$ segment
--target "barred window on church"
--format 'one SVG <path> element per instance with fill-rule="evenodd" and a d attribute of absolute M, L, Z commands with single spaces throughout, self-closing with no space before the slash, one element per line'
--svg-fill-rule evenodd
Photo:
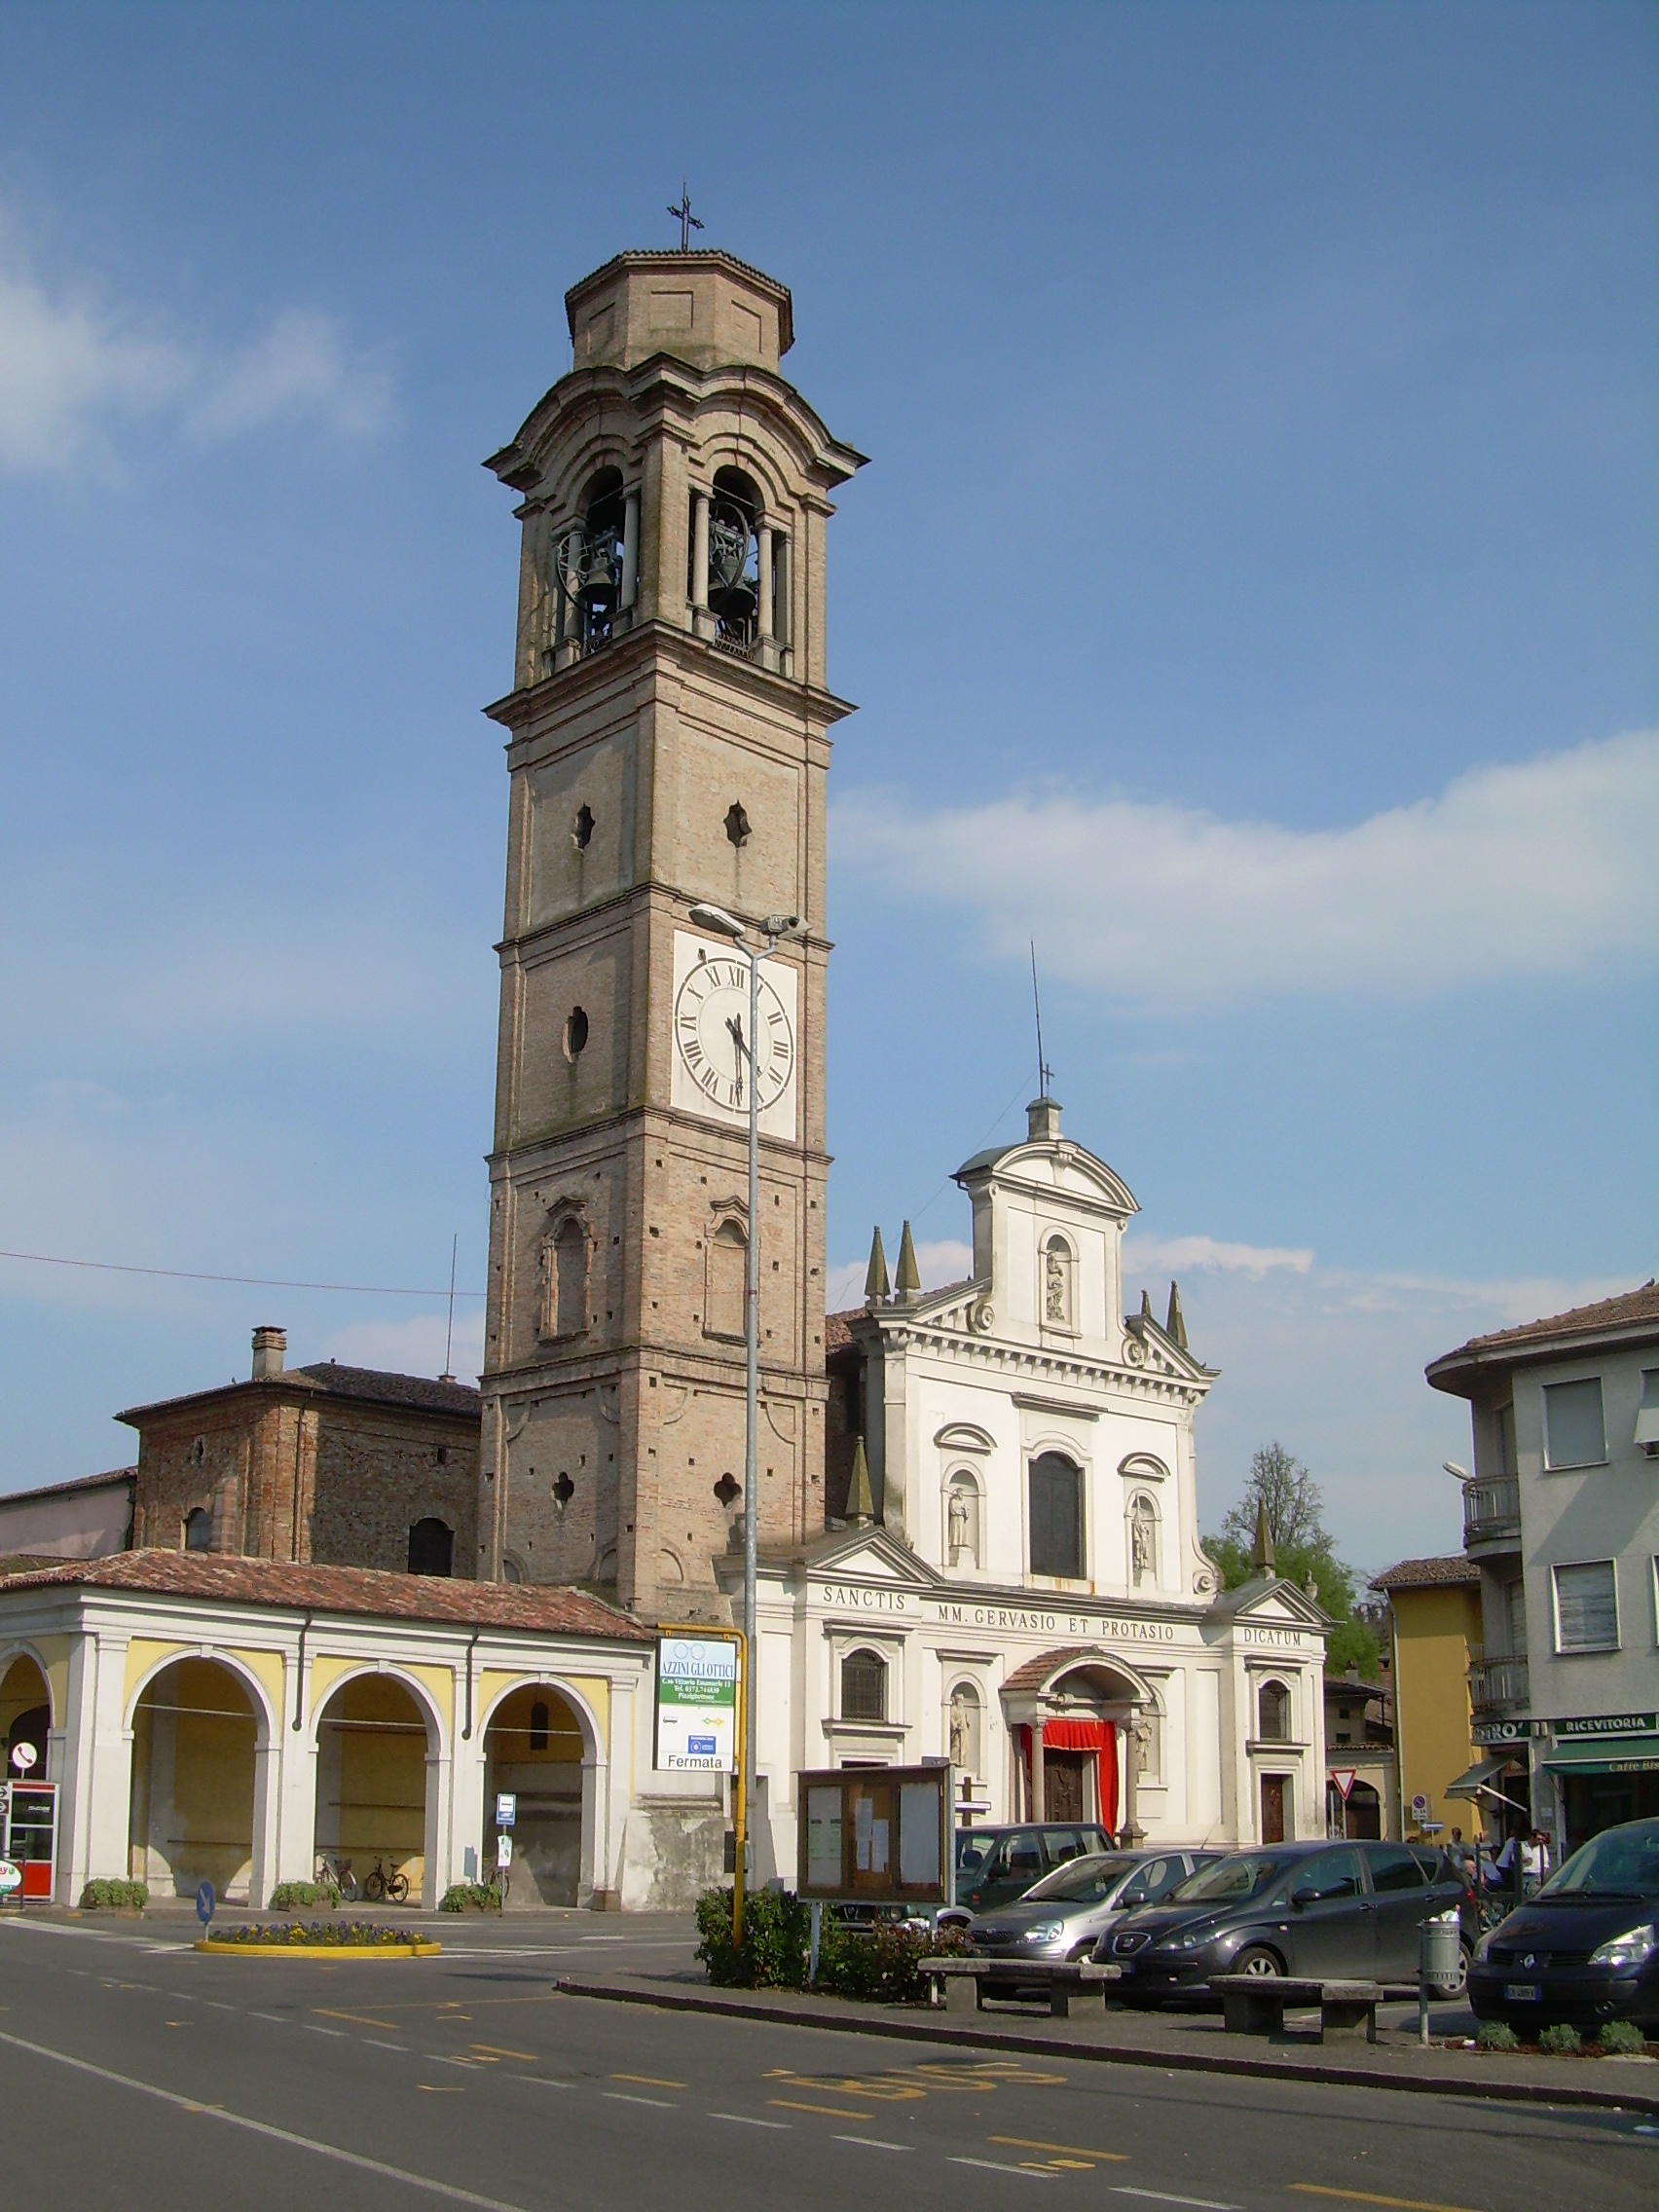
<path fill-rule="evenodd" d="M 886 1718 L 887 1664 L 876 1654 L 866 1649 L 849 1653 L 841 1663 L 841 1716 L 845 1721 L 884 1722 Z"/>
<path fill-rule="evenodd" d="M 1082 1470 L 1062 1454 L 1050 1452 L 1032 1458 L 1029 1471 L 1030 1571 L 1036 1574 L 1082 1580 L 1084 1571 Z"/>

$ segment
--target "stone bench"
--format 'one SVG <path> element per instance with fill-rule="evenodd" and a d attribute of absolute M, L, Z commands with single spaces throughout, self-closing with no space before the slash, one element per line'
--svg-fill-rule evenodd
<path fill-rule="evenodd" d="M 1103 1991 L 1117 1979 L 1114 1973 L 1087 1959 L 1075 1961 L 1015 1961 L 984 1956 L 966 1956 L 923 1961 L 920 1972 L 932 1981 L 936 1994 L 941 1987 L 948 2010 L 978 2010 L 986 1997 L 1041 1985 L 1045 1986 L 1051 2017 L 1068 2017 L 1073 1995 Z"/>
<path fill-rule="evenodd" d="M 1208 1987 L 1222 1997 L 1226 2032 L 1262 2036 L 1282 2034 L 1285 2009 L 1317 2005 L 1320 2010 L 1320 2040 L 1376 2040 L 1376 2009 L 1385 1991 L 1374 1981 L 1302 1979 L 1283 1976 L 1224 1974 L 1211 1976 Z"/>

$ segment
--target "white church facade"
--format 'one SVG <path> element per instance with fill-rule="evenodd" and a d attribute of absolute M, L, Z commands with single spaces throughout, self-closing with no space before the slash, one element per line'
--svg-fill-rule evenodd
<path fill-rule="evenodd" d="M 1062 1133 L 1057 1104 L 1034 1103 L 1025 1141 L 973 1159 L 956 1175 L 973 1202 L 975 1276 L 928 1294 L 906 1285 L 908 1242 L 891 1294 L 877 1249 L 866 1309 L 837 1319 L 846 1333 L 830 1357 L 848 1387 L 856 1438 L 844 1524 L 812 1544 L 764 1556 L 758 1605 L 759 1779 L 762 1873 L 789 1876 L 794 1864 L 793 1776 L 803 1768 L 948 1759 L 958 1768 L 962 1822 L 1098 1823 L 1127 1841 L 1235 1845 L 1323 1833 L 1323 1613 L 1301 1589 L 1271 1574 L 1225 1595 L 1199 1543 L 1194 1420 L 1214 1377 L 1189 1350 L 1174 1286 L 1168 1322 L 1122 1312 L 1121 1238 L 1136 1201 L 1111 1167 Z"/>

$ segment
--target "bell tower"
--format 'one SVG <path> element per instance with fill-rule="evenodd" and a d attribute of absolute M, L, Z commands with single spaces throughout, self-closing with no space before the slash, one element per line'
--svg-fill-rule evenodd
<path fill-rule="evenodd" d="M 713 1563 L 741 1542 L 745 1430 L 744 1292 L 749 1237 L 758 1236 L 761 1544 L 794 1542 L 823 1526 L 825 1195 L 825 807 L 830 726 L 850 709 L 826 688 L 826 543 L 831 493 L 861 465 L 780 373 L 793 334 L 790 292 L 720 251 L 620 254 L 566 295 L 574 362 L 488 466 L 521 496 L 522 536 L 514 690 L 487 711 L 508 731 L 509 815 L 491 1208 L 477 1573 L 489 1579 L 585 1583 L 644 1612 L 682 1619 L 723 1615 Z M 758 1223 L 749 1221 L 742 1042 L 731 1037 L 732 950 L 689 920 L 700 902 L 749 922 L 793 914 L 800 926 L 763 969 L 763 1018 L 755 1051 L 762 1112 Z"/>

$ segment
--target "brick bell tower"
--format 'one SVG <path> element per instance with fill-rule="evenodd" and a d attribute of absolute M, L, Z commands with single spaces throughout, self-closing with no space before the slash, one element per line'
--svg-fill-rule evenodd
<path fill-rule="evenodd" d="M 825 687 L 826 541 L 831 493 L 861 465 L 779 372 L 793 336 L 789 291 L 721 252 L 620 254 L 566 295 L 574 363 L 488 467 L 523 497 L 515 689 L 487 712 L 508 730 L 509 817 L 492 1187 L 477 1573 L 491 1579 L 583 1583 L 658 1618 L 726 1618 L 713 1561 L 741 1544 L 745 1432 L 744 1288 L 749 1236 L 759 1234 L 760 1542 L 791 1543 L 824 1525 L 826 790 L 830 726 L 851 710 Z M 739 962 L 688 919 L 699 901 L 744 919 L 798 915 L 800 929 L 762 971 L 760 1221 L 748 1221 L 747 1123 L 730 1028 Z"/>

